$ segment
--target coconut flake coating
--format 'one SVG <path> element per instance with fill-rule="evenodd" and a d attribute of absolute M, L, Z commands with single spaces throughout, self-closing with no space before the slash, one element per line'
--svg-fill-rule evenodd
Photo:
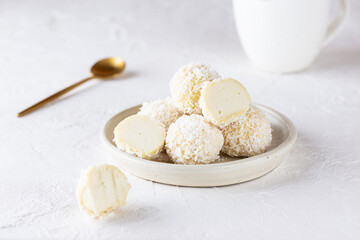
<path fill-rule="evenodd" d="M 140 115 L 144 115 L 149 117 L 152 119 L 157 121 L 162 124 L 165 128 L 167 130 L 170 125 L 170 124 L 174 123 L 177 119 L 183 115 L 183 114 L 174 104 L 171 98 L 169 97 L 167 98 L 153 101 L 149 102 L 144 102 L 138 113 Z"/>
<path fill-rule="evenodd" d="M 223 135 L 219 129 L 205 121 L 204 117 L 194 114 L 189 116 L 185 115 L 179 118 L 175 123 L 171 124 L 168 130 L 165 147 L 168 154 L 175 163 L 184 164 L 197 164 L 213 162 L 219 158 L 219 154 L 223 145 L 224 141 Z"/>
<path fill-rule="evenodd" d="M 228 155 L 234 157 L 247 157 L 256 155 L 264 152 L 266 147 L 271 144 L 272 136 L 271 131 L 271 126 L 269 121 L 265 115 L 260 109 L 250 104 L 250 108 L 246 114 L 241 119 L 226 126 L 222 128 L 222 132 L 224 137 L 224 143 L 222 151 Z"/>
<path fill-rule="evenodd" d="M 200 96 L 203 83 L 208 81 L 212 81 L 216 79 L 220 78 L 220 75 L 216 72 L 212 66 L 206 64 L 198 63 L 192 63 L 179 69 L 175 74 L 170 82 L 170 89 L 171 95 L 175 105 L 183 112 L 189 114 L 201 114 L 201 109 L 199 103 Z"/>

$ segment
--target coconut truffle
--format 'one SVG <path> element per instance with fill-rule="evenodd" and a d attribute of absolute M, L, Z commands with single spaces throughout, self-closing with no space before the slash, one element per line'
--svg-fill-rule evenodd
<path fill-rule="evenodd" d="M 198 63 L 193 63 L 179 69 L 175 74 L 170 82 L 170 89 L 171 95 L 175 105 L 182 111 L 187 114 L 201 114 L 201 109 L 199 103 L 199 99 L 201 94 L 201 90 L 204 82 L 212 81 L 216 79 L 220 78 L 220 75 L 216 72 L 212 66 L 206 64 Z"/>
<path fill-rule="evenodd" d="M 151 119 L 147 116 L 137 115 L 133 115 L 122 120 L 115 128 L 114 131 L 114 141 L 118 148 L 123 151 L 141 158 L 147 159 L 151 159 L 156 158 L 164 146 L 166 133 L 165 128 L 157 121 Z"/>
<path fill-rule="evenodd" d="M 264 152 L 266 147 L 271 143 L 272 138 L 270 122 L 269 121 L 261 110 L 254 106 L 250 104 L 250 108 L 246 114 L 241 119 L 226 126 L 222 128 L 222 132 L 224 137 L 224 143 L 222 151 L 228 155 L 234 157 L 247 157 L 256 155 Z"/>
<path fill-rule="evenodd" d="M 219 154 L 223 145 L 224 141 L 223 135 L 219 129 L 205 121 L 204 117 L 194 114 L 192 116 L 184 115 L 178 119 L 175 123 L 171 124 L 167 132 L 166 143 L 165 147 L 168 154 L 175 163 L 184 164 L 200 164 L 213 162 L 219 158 Z"/>
<path fill-rule="evenodd" d="M 79 207 L 90 215 L 96 217 L 102 217 L 112 212 L 122 206 L 125 205 L 127 196 L 130 186 L 125 175 L 115 166 L 103 164 L 105 165 L 93 166 L 88 168 L 81 176 L 77 186 L 76 195 Z"/>
<path fill-rule="evenodd" d="M 170 125 L 183 115 L 183 114 L 173 103 L 172 99 L 169 97 L 167 98 L 143 103 L 143 104 L 138 114 L 147 116 L 154 120 L 155 120 L 162 124 L 165 128 L 167 130 Z"/>

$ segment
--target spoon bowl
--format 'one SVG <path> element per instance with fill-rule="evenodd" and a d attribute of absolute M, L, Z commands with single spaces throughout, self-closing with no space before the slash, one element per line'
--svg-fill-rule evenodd
<path fill-rule="evenodd" d="M 94 64 L 91 69 L 91 72 L 95 78 L 105 79 L 107 78 L 114 77 L 121 73 L 124 70 L 125 66 L 125 62 L 123 59 L 116 57 L 112 57 L 110 58 L 106 58 L 99 61 Z"/>

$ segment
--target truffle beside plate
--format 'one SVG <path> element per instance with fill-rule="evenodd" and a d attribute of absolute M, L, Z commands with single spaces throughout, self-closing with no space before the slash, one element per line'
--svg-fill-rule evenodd
<path fill-rule="evenodd" d="M 136 106 L 123 111 L 117 114 L 107 121 L 102 128 L 101 133 L 101 139 L 104 144 L 107 151 L 111 156 L 113 160 L 113 164 L 138 177 L 156 182 L 173 185 L 199 187 L 210 187 L 227 185 L 239 183 L 251 180 L 262 176 L 269 172 L 278 166 L 289 153 L 297 137 L 297 133 L 294 124 L 284 115 L 268 107 L 259 104 L 255 104 L 268 116 L 273 130 L 273 139 L 271 144 L 264 153 L 252 157 L 244 158 L 233 158 L 222 155 L 219 161 L 210 164 L 202 165 L 182 165 L 171 163 L 165 153 L 158 160 L 148 160 L 139 158 L 126 153 L 118 149 L 112 141 L 114 137 L 113 130 L 118 123 L 127 117 L 137 113 L 141 105 Z"/>

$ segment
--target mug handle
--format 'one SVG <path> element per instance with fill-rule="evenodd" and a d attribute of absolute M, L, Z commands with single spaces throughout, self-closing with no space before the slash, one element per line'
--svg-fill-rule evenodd
<path fill-rule="evenodd" d="M 344 24 L 349 12 L 349 7 L 348 0 L 339 0 L 339 5 L 340 11 L 336 17 L 333 21 L 329 26 L 327 30 L 325 38 L 323 42 L 323 46 L 325 46 L 330 43 L 333 39 L 340 31 L 344 25 Z"/>

